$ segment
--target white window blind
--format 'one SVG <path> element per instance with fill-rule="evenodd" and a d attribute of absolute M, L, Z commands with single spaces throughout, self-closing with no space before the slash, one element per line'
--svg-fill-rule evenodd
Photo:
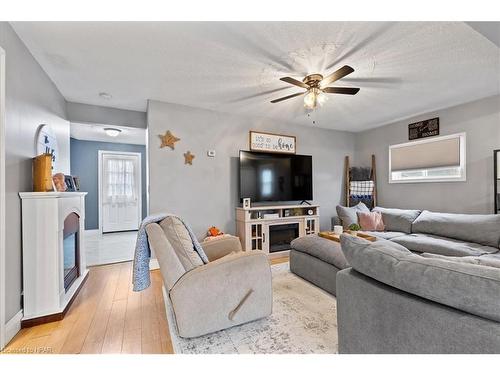
<path fill-rule="evenodd" d="M 465 181 L 465 133 L 461 133 L 452 135 L 432 138 L 390 146 L 389 151 L 389 182 L 416 182 Z"/>

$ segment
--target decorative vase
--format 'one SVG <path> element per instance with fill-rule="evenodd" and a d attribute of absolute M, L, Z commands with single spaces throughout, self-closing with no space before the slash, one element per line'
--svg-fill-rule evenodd
<path fill-rule="evenodd" d="M 350 234 L 353 236 L 357 236 L 358 235 L 358 231 L 352 231 L 351 229 Z"/>

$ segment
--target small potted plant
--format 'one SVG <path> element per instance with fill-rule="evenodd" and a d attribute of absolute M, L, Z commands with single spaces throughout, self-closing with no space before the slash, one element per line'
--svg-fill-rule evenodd
<path fill-rule="evenodd" d="M 347 228 L 350 230 L 350 234 L 354 236 L 357 236 L 358 231 L 362 229 L 361 228 L 357 223 L 353 223 Z"/>

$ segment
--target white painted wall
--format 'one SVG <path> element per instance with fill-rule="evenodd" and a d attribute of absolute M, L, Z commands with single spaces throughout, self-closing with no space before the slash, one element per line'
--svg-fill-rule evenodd
<path fill-rule="evenodd" d="M 258 130 L 297 136 L 297 154 L 308 154 L 313 156 L 313 167 L 314 203 L 321 205 L 321 228 L 330 229 L 330 219 L 342 197 L 342 183 L 344 155 L 353 155 L 354 147 L 354 133 L 327 130 L 308 126 L 297 126 L 262 118 L 249 118 L 155 101 L 150 101 L 148 108 L 149 136 L 150 213 L 169 212 L 178 214 L 189 222 L 198 237 L 204 237 L 206 230 L 213 225 L 218 226 L 222 231 L 235 234 L 235 208 L 238 203 L 238 161 L 239 149 L 248 150 L 249 129 Z M 168 130 L 181 139 L 176 145 L 174 152 L 168 148 L 160 149 L 158 134 L 163 134 Z M 189 150 L 196 155 L 192 166 L 185 165 L 183 153 Z M 216 149 L 216 158 L 207 157 L 208 149 Z"/>
<path fill-rule="evenodd" d="M 494 213 L 493 173 L 494 175 L 493 150 L 500 148 L 500 96 L 494 96 L 473 102 L 431 112 L 381 127 L 356 134 L 356 159 L 354 163 L 368 165 L 370 161 L 370 154 L 375 153 L 377 162 L 378 204 L 385 207 L 424 209 L 446 212 L 469 213 Z M 440 117 L 440 134 L 445 135 L 466 132 L 467 137 L 466 154 L 467 182 L 429 183 L 388 184 L 388 149 L 390 145 L 408 142 L 408 124 L 435 117 Z"/>

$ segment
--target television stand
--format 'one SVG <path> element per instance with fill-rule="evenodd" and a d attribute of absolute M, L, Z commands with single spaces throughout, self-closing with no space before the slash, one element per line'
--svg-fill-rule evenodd
<path fill-rule="evenodd" d="M 236 207 L 236 222 L 237 234 L 240 239 L 244 251 L 261 250 L 269 254 L 269 258 L 275 258 L 287 256 L 291 247 L 290 243 L 293 239 L 311 234 L 319 233 L 319 206 L 308 203 L 307 205 L 290 205 L 262 206 L 246 208 L 240 207 Z"/>

